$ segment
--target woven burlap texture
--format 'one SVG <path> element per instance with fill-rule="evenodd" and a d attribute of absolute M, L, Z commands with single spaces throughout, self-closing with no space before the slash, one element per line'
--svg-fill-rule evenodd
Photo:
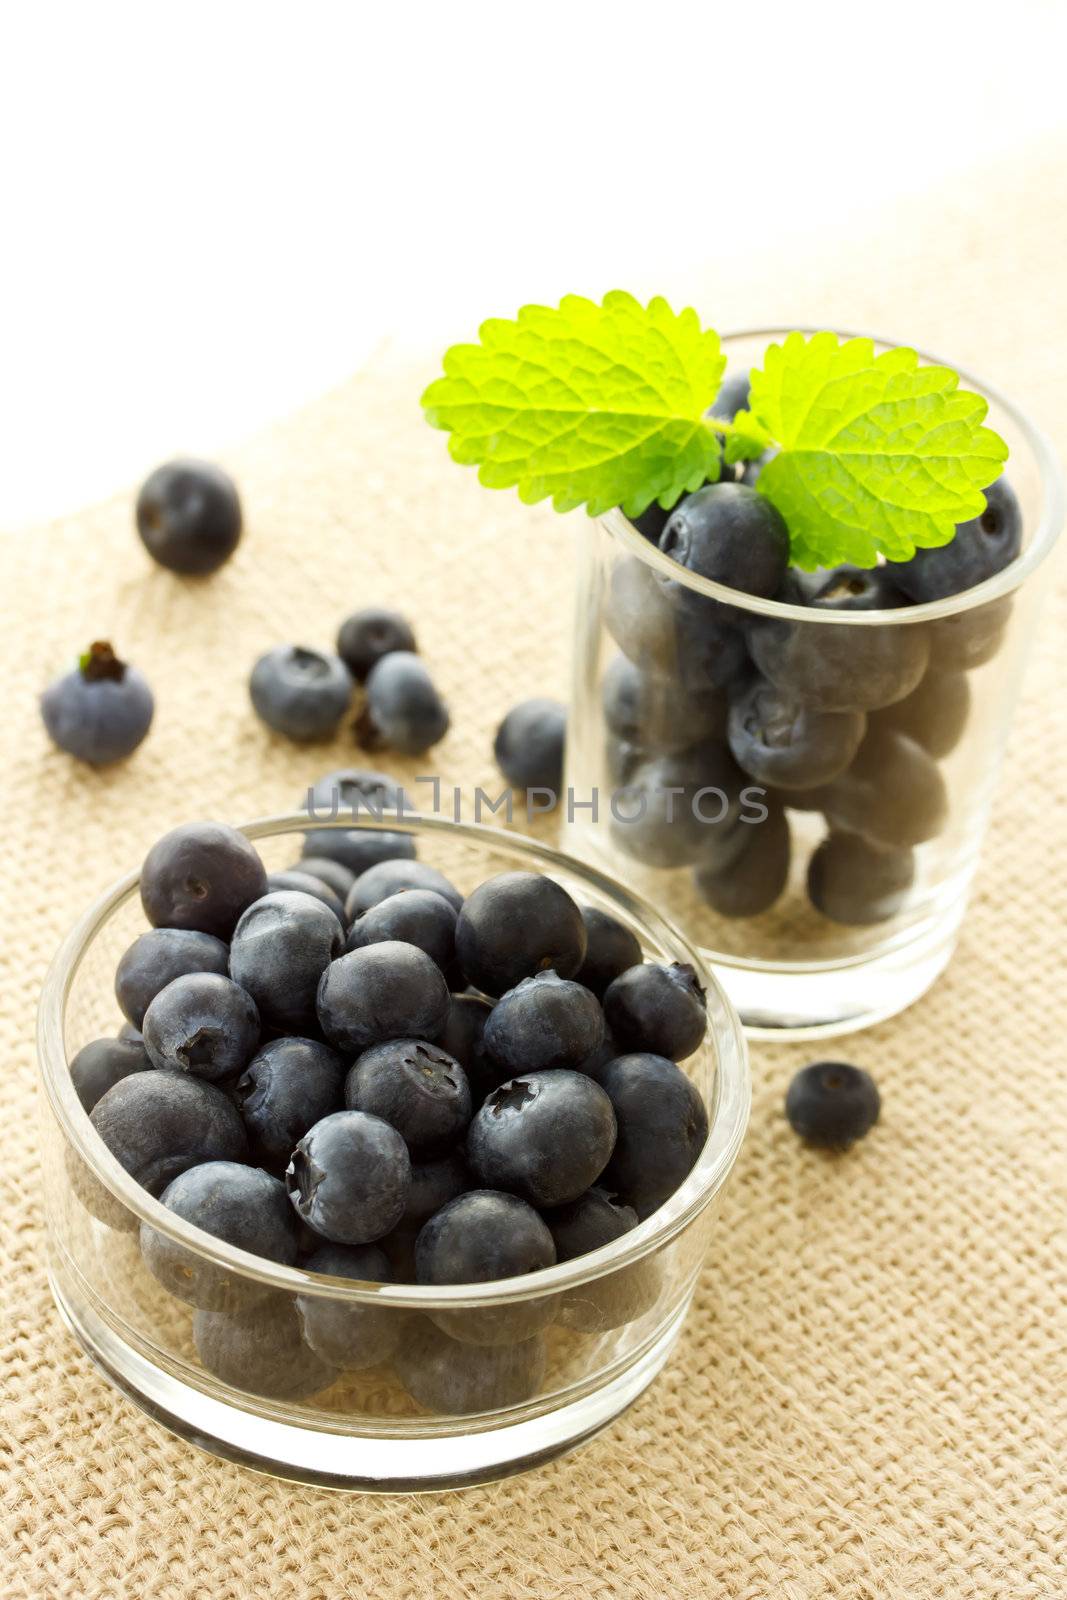
<path fill-rule="evenodd" d="M 755 1048 L 753 1119 L 685 1334 L 667 1371 L 625 1417 L 579 1454 L 495 1487 L 423 1499 L 350 1498 L 264 1479 L 176 1442 L 107 1385 L 59 1323 L 44 1282 L 39 1175 L 34 1162 L 33 1014 L 44 967 L 74 914 L 167 827 L 194 814 L 241 819 L 291 807 L 310 778 L 351 758 L 343 743 L 310 754 L 268 736 L 249 712 L 245 679 L 254 656 L 280 639 L 328 645 L 342 613 L 368 601 L 393 602 L 417 619 L 421 645 L 455 712 L 438 766 L 449 781 L 492 784 L 491 729 L 509 703 L 533 692 L 565 693 L 575 522 L 480 490 L 418 416 L 428 359 L 413 370 L 389 360 L 227 457 L 245 497 L 249 533 L 235 560 L 206 586 L 183 583 L 149 564 L 131 532 L 131 495 L 2 544 L 6 671 L 1 763 L 7 786 L 0 1024 L 3 1053 L 5 1404 L 4 1596 L 54 1600 L 323 1600 L 416 1597 L 729 1597 L 738 1600 L 1055 1600 L 1067 1593 L 1063 1492 L 1067 1441 L 1063 1238 L 1067 1129 L 1064 1083 L 1063 875 L 1067 710 L 1062 687 L 1063 585 L 1051 598 L 1037 641 L 972 909 L 952 968 L 920 1005 L 843 1048 L 877 1075 L 885 1101 L 881 1126 L 845 1159 L 800 1149 L 782 1119 L 782 1090 L 802 1051 Z M 982 174 L 852 240 L 840 230 L 821 254 L 797 241 L 788 264 L 735 260 L 692 292 L 719 324 L 795 318 L 898 331 L 988 373 L 1067 438 L 1066 167 L 1060 150 L 1019 168 Z M 143 668 L 158 692 L 157 726 L 130 764 L 94 775 L 49 749 L 37 720 L 35 693 L 77 647 L 108 635 Z"/>

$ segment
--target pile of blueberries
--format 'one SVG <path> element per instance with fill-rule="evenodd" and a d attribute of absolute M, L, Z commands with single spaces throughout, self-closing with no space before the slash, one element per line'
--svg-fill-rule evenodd
<path fill-rule="evenodd" d="M 605 672 L 602 689 L 610 777 L 633 797 L 612 827 L 620 847 L 648 866 L 691 869 L 698 892 L 717 913 L 730 917 L 758 916 L 776 903 L 788 880 L 791 850 L 788 811 L 822 812 L 829 831 L 808 862 L 807 889 L 813 906 L 836 923 L 876 924 L 901 909 L 915 876 L 914 849 L 942 831 L 949 807 L 939 762 L 955 748 L 968 721 L 971 693 L 967 674 L 997 653 L 1011 609 L 1006 598 L 931 623 L 887 626 L 819 625 L 766 617 L 699 594 L 632 557 L 613 569 L 606 610 L 607 627 L 621 650 Z M 670 514 L 654 505 L 635 523 L 639 531 L 688 572 L 748 594 L 822 612 L 893 610 L 947 598 L 992 577 L 1020 554 L 1022 518 L 1018 501 L 1004 477 L 986 490 L 986 509 L 942 548 L 920 550 L 908 561 L 863 569 L 847 565 L 807 573 L 789 566 L 789 533 L 781 514 L 754 489 L 764 460 L 725 470 L 723 478 L 683 498 Z M 728 379 L 713 411 L 729 418 L 748 402 L 747 378 Z M 764 789 L 762 820 L 746 812 L 745 791 L 755 784 Z M 690 806 L 692 797 L 708 787 L 722 792 L 719 808 Z"/>
<path fill-rule="evenodd" d="M 614 1241 L 663 1204 L 693 1168 L 707 1137 L 708 1119 L 700 1093 L 677 1064 L 698 1050 L 706 1030 L 705 996 L 691 967 L 646 962 L 634 933 L 603 909 L 580 905 L 550 876 L 513 870 L 487 879 L 465 898 L 441 872 L 417 859 L 411 835 L 375 829 L 310 829 L 295 867 L 272 875 L 244 835 L 222 824 L 194 823 L 168 832 L 146 855 L 139 885 L 149 926 L 121 957 L 114 984 L 126 1024 L 120 1036 L 91 1042 L 70 1063 L 74 1087 L 101 1141 L 126 1171 L 177 1216 L 237 1248 L 312 1272 L 377 1283 L 479 1284 L 543 1269 Z M 455 1413 L 516 1402 L 537 1391 L 545 1366 L 544 1330 L 552 1321 L 586 1333 L 619 1326 L 647 1311 L 659 1292 L 655 1266 L 641 1261 L 581 1290 L 492 1308 L 441 1310 L 429 1318 L 307 1294 L 291 1297 L 217 1266 L 143 1223 L 139 1242 L 146 1267 L 171 1294 L 195 1307 L 193 1337 L 203 1366 L 224 1381 L 273 1396 L 299 1399 L 323 1389 L 342 1371 L 391 1362 L 405 1390 L 426 1409 Z M 134 1219 L 72 1158 L 74 1191 L 101 1220 L 129 1229 Z M 363 794 L 396 792 L 382 775 L 354 772 L 324 780 Z"/>

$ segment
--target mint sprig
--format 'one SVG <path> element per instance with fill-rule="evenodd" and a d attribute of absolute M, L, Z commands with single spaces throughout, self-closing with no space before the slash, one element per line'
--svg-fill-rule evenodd
<path fill-rule="evenodd" d="M 490 488 L 516 487 L 527 504 L 550 497 L 558 511 L 584 505 L 595 516 L 617 505 L 634 518 L 655 501 L 669 510 L 683 494 L 719 477 L 721 457 L 732 463 L 770 453 L 756 486 L 780 510 L 791 533 L 791 560 L 798 566 L 875 565 L 880 553 L 896 561 L 951 540 L 957 524 L 982 513 L 984 488 L 995 479 L 1008 453 L 1002 438 L 982 425 L 988 408 L 983 398 L 960 388 L 958 376 L 945 366 L 921 366 L 916 351 L 901 347 L 876 355 L 871 340 L 795 333 L 766 351 L 764 366 L 752 372 L 750 406 L 731 422 L 708 415 L 726 364 L 717 332 L 702 329 L 692 309 L 675 314 L 661 297 L 643 307 L 631 295 L 615 290 L 600 304 L 572 295 L 555 308 L 526 306 L 514 321 L 494 320 L 482 325 L 479 344 L 454 346 L 445 357 L 445 375 L 427 388 L 422 400 L 429 422 L 449 431 L 453 458 L 479 467 L 479 479 Z"/>

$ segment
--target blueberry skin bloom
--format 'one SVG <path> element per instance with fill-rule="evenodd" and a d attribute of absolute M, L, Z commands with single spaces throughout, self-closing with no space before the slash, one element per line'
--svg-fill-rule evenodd
<path fill-rule="evenodd" d="M 414 632 L 404 617 L 396 611 L 378 607 L 360 609 L 345 619 L 340 628 L 337 639 L 337 652 L 357 682 L 363 683 L 372 669 L 383 656 L 396 652 L 416 653 L 417 647 Z"/>
<path fill-rule="evenodd" d="M 365 1369 L 389 1360 L 397 1348 L 404 1319 L 401 1310 L 347 1303 L 311 1295 L 300 1295 L 295 1299 L 306 1345 L 326 1363 L 344 1369 Z M 355 1281 L 387 1283 L 392 1281 L 392 1270 L 384 1253 L 376 1246 L 349 1247 L 326 1243 L 304 1262 L 305 1270 Z"/>
<path fill-rule="evenodd" d="M 638 1216 L 632 1208 L 619 1202 L 605 1189 L 593 1186 L 573 1201 L 548 1211 L 544 1218 L 552 1234 L 558 1262 L 570 1260 L 602 1247 L 637 1226 Z"/>
<path fill-rule="evenodd" d="M 551 1233 L 534 1208 L 514 1194 L 476 1188 L 456 1198 L 433 1215 L 420 1231 L 416 1245 L 416 1266 L 418 1283 L 438 1285 L 490 1282 L 547 1268 L 555 1263 L 556 1255 Z"/>
<path fill-rule="evenodd" d="M 604 1013 L 608 1027 L 623 1052 L 648 1052 L 679 1062 L 692 1054 L 703 1040 L 706 1029 L 706 998 L 694 970 L 689 964 L 673 963 L 669 965 L 647 964 L 626 971 L 609 986 L 604 998 Z"/>
<path fill-rule="evenodd" d="M 229 956 L 231 977 L 254 1000 L 262 1016 L 278 1026 L 295 1029 L 316 1019 L 316 1001 L 319 982 L 330 962 L 342 953 L 344 938 L 337 914 L 311 895 L 283 890 L 269 893 L 246 909 L 234 930 Z"/>
<path fill-rule="evenodd" d="M 944 826 L 948 812 L 948 793 L 941 771 L 930 755 L 915 741 L 887 726 L 872 726 L 850 767 L 832 784 L 816 792 L 819 805 L 832 827 L 861 835 L 885 849 L 901 849 L 921 844 L 937 836 Z"/>
<path fill-rule="evenodd" d="M 507 782 L 516 789 L 545 788 L 558 795 L 562 783 L 566 721 L 566 711 L 562 704 L 549 698 L 537 697 L 519 703 L 508 711 L 497 730 L 493 747 L 495 760 Z"/>
<path fill-rule="evenodd" d="M 781 789 L 807 789 L 830 782 L 849 766 L 864 736 L 868 719 L 862 711 L 821 712 L 794 699 L 788 692 L 758 677 L 731 704 L 728 721 L 728 741 L 738 765 L 758 782 Z"/>
<path fill-rule="evenodd" d="M 464 1071 L 454 1059 L 436 1047 L 418 1039 L 390 1039 L 364 1052 L 349 1070 L 345 1083 L 344 1097 L 347 1108 L 368 1113 L 386 1121 L 400 1133 L 413 1156 L 428 1157 L 446 1149 L 464 1134 L 471 1117 L 471 1094 Z"/>
<path fill-rule="evenodd" d="M 141 1041 L 111 1038 L 102 1038 L 90 1042 L 77 1052 L 70 1064 L 70 1074 L 80 1102 L 86 1112 L 91 1112 L 103 1095 L 117 1083 L 132 1074 L 150 1069 L 152 1064 Z"/>
<path fill-rule="evenodd" d="M 439 869 L 412 859 L 381 859 L 359 875 L 346 901 L 345 913 L 352 923 L 373 907 L 392 896 L 409 889 L 428 890 L 443 897 L 458 913 L 464 902 L 464 897 Z"/>
<path fill-rule="evenodd" d="M 214 464 L 193 460 L 174 460 L 156 468 L 142 486 L 136 504 L 136 526 L 147 551 L 161 565 L 183 575 L 207 575 L 221 566 L 235 552 L 242 530 L 242 512 L 236 488 L 230 476 Z"/>
<path fill-rule="evenodd" d="M 255 712 L 269 728 L 294 740 L 309 741 L 331 737 L 349 706 L 353 688 L 351 676 L 340 658 L 300 646 L 281 645 L 261 656 L 253 668 L 249 683 L 250 695 Z"/>
<path fill-rule="evenodd" d="M 676 1065 L 662 1056 L 644 1052 L 621 1056 L 601 1071 L 600 1081 L 611 1102 L 617 1120 L 618 1134 L 612 1158 L 603 1176 L 602 1186 L 617 1193 L 644 1220 L 670 1197 L 689 1174 L 703 1149 L 708 1133 L 708 1115 L 698 1089 Z"/>
<path fill-rule="evenodd" d="M 1000 572 L 1020 554 L 1022 540 L 1022 511 L 1016 496 L 1006 478 L 1001 477 L 985 490 L 986 508 L 978 517 L 958 525 L 950 542 L 936 548 L 921 548 L 905 563 L 888 562 L 888 570 L 897 587 L 913 601 L 921 603 L 939 600 L 969 589 Z"/>
<path fill-rule="evenodd" d="M 544 1378 L 547 1356 L 544 1340 L 536 1336 L 494 1348 L 471 1348 L 441 1332 L 433 1323 L 420 1320 L 406 1328 L 402 1344 L 393 1360 L 397 1375 L 410 1396 L 423 1408 L 439 1415 L 458 1416 L 488 1412 L 521 1404 L 537 1393 Z"/>
<path fill-rule="evenodd" d="M 160 1197 L 161 1203 L 177 1216 L 234 1247 L 288 1266 L 296 1263 L 298 1252 L 298 1226 L 282 1182 L 258 1168 L 230 1161 L 212 1161 L 189 1168 L 170 1183 Z M 210 1309 L 237 1308 L 244 1300 L 260 1297 L 255 1287 L 214 1263 L 208 1262 L 144 1222 L 140 1234 L 142 1256 L 148 1269 L 170 1293 L 194 1306 Z"/>
<path fill-rule="evenodd" d="M 356 1055 L 379 1043 L 395 1038 L 435 1039 L 447 1023 L 451 996 L 440 968 L 420 948 L 395 941 L 387 941 L 350 952 L 327 966 L 318 989 L 318 1017 L 325 1036 L 339 1049 Z"/>
<path fill-rule="evenodd" d="M 168 1070 L 130 1074 L 106 1092 L 91 1113 L 92 1124 L 113 1157 L 142 1186 L 157 1197 L 173 1179 L 190 1167 L 212 1160 L 243 1161 L 248 1150 L 244 1128 L 237 1110 L 223 1092 L 200 1078 Z"/>
<path fill-rule="evenodd" d="M 148 1006 L 162 988 L 178 977 L 197 972 L 213 972 L 223 976 L 228 975 L 229 951 L 226 943 L 212 935 L 190 929 L 168 928 L 153 928 L 140 935 L 129 947 L 120 959 L 115 976 L 115 994 L 123 1013 L 136 1028 L 140 1029 Z"/>
<path fill-rule="evenodd" d="M 775 507 L 752 488 L 732 483 L 716 483 L 689 495 L 670 516 L 660 540 L 660 550 L 694 574 L 749 594 L 769 598 L 778 591 L 787 570 L 789 558 L 789 537 L 785 522 Z M 685 599 L 686 591 L 669 579 L 671 598 Z"/>
<path fill-rule="evenodd" d="M 267 893 L 267 878 L 263 863 L 247 837 L 228 825 L 209 822 L 196 822 L 177 827 L 158 840 L 145 857 L 140 879 L 141 900 L 147 919 L 155 927 L 190 928 L 228 940 L 239 917 L 247 906 Z"/>
<path fill-rule="evenodd" d="M 910 848 L 883 848 L 856 834 L 831 831 L 814 852 L 809 863 L 807 879 L 808 895 L 816 909 L 831 920 L 847 926 L 869 926 L 888 920 L 904 906 L 915 875 L 914 857 Z"/>
<path fill-rule="evenodd" d="M 471 1176 L 461 1153 L 454 1150 L 436 1160 L 418 1161 L 412 1163 L 412 1181 L 407 1204 L 399 1226 L 403 1230 L 417 1230 L 436 1212 L 449 1202 L 473 1186 Z"/>
<path fill-rule="evenodd" d="M 523 980 L 500 999 L 485 1023 L 485 1046 L 506 1077 L 554 1068 L 577 1068 L 603 1044 L 605 1029 L 603 1013 L 595 996 L 577 981 L 561 979 L 550 969 Z"/>
<path fill-rule="evenodd" d="M 193 1317 L 193 1339 L 203 1367 L 230 1386 L 270 1398 L 293 1400 L 305 1399 L 329 1386 L 336 1378 L 336 1370 L 323 1361 L 304 1342 L 300 1319 L 292 1297 L 279 1293 L 239 1312 L 198 1310 Z"/>
<path fill-rule="evenodd" d="M 287 891 L 309 896 L 330 909 L 343 930 L 346 926 L 343 899 L 322 879 L 300 869 L 286 869 L 268 874 L 268 892 Z"/>
<path fill-rule="evenodd" d="M 267 1168 L 284 1170 L 299 1139 L 318 1121 L 342 1108 L 344 1067 L 340 1057 L 325 1045 L 301 1037 L 286 1037 L 269 1041 L 257 1053 L 232 1090 L 256 1158 Z"/>
<path fill-rule="evenodd" d="M 139 746 L 150 728 L 154 711 L 154 698 L 146 679 L 137 669 L 119 660 L 107 643 L 94 643 L 75 669 L 51 683 L 40 698 L 40 711 L 46 729 L 55 746 L 93 766 L 105 765 L 128 756 Z"/>
<path fill-rule="evenodd" d="M 609 1097 L 593 1078 L 577 1072 L 554 1070 L 516 1078 L 490 1093 L 470 1125 L 467 1141 L 467 1158 L 474 1174 L 486 1187 L 514 1192 L 537 1207 L 558 1205 L 575 1199 L 596 1181 L 612 1156 L 616 1135 L 615 1118 Z"/>
<path fill-rule="evenodd" d="M 843 1149 L 865 1136 L 878 1120 L 881 1105 L 879 1091 L 870 1074 L 850 1064 L 835 1062 L 816 1062 L 802 1069 L 793 1077 L 787 1092 L 785 1104 L 786 1115 L 794 1131 L 811 1144 L 824 1148 Z"/>
<path fill-rule="evenodd" d="M 155 1068 L 184 1072 L 214 1082 L 244 1068 L 258 1045 L 260 1034 L 260 1016 L 252 997 L 232 980 L 213 973 L 195 973 L 173 980 L 153 999 L 145 1015 L 143 1036 L 145 1048 Z"/>
<path fill-rule="evenodd" d="M 360 743 L 368 750 L 390 748 L 409 755 L 422 754 L 442 739 L 450 726 L 450 715 L 421 659 L 411 651 L 397 651 L 384 656 L 375 664 L 366 680 L 366 704 L 359 723 Z"/>
<path fill-rule="evenodd" d="M 465 901 L 457 923 L 456 938 L 457 957 L 469 982 L 484 993 L 497 997 L 537 971 L 553 968 L 560 977 L 571 978 L 577 973 L 585 956 L 587 943 L 585 929 L 578 906 L 564 889 L 548 877 L 528 872 L 505 872 L 483 882 Z"/>
<path fill-rule="evenodd" d="M 612 914 L 595 907 L 583 906 L 581 913 L 587 936 L 587 946 L 585 958 L 575 979 L 601 998 L 612 981 L 630 967 L 641 964 L 643 956 L 640 944 L 635 935 Z"/>
<path fill-rule="evenodd" d="M 387 1122 L 359 1111 L 345 1110 L 331 1114 L 313 1126 L 297 1144 L 285 1175 L 286 1188 L 297 1213 L 316 1233 L 338 1244 L 359 1245 L 374 1242 L 394 1230 L 403 1214 L 411 1185 L 411 1162 L 403 1137 Z"/>
<path fill-rule="evenodd" d="M 409 889 L 393 894 L 358 916 L 349 930 L 346 945 L 348 952 L 388 940 L 409 943 L 421 949 L 446 973 L 455 959 L 455 931 L 458 911 L 439 893 L 433 890 Z"/>

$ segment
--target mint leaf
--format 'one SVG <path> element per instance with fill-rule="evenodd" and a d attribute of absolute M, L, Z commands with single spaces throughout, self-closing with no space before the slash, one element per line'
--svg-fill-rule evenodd
<path fill-rule="evenodd" d="M 674 312 L 661 297 L 644 306 L 624 291 L 612 291 L 600 303 L 569 295 L 557 308 L 526 306 L 514 320 L 493 319 L 481 325 L 478 344 L 454 346 L 444 357 L 445 376 L 428 386 L 421 400 L 430 424 L 450 432 L 449 450 L 456 462 L 478 466 L 480 482 L 491 488 L 515 487 L 526 504 L 550 497 L 559 512 L 584 504 L 593 516 L 620 504 L 629 516 L 638 516 L 655 500 L 670 509 L 684 493 L 720 476 L 720 442 L 703 417 L 719 388 L 725 365 L 717 332 L 701 330 L 695 311 Z"/>
<path fill-rule="evenodd" d="M 734 418 L 731 431 L 727 434 L 724 452 L 725 461 L 729 466 L 744 461 L 757 459 L 772 442 L 770 436 L 750 411 L 742 410 Z"/>
<path fill-rule="evenodd" d="M 764 367 L 751 373 L 751 413 L 781 449 L 762 470 L 757 487 L 782 513 L 791 534 L 791 561 L 807 569 L 848 561 L 860 566 L 875 565 L 879 552 L 894 560 L 907 560 L 917 548 L 939 546 L 953 539 L 956 524 L 981 514 L 985 503 L 981 491 L 995 479 L 1008 453 L 1003 439 L 981 425 L 989 407 L 981 397 L 959 388 L 959 376 L 943 366 L 920 366 L 916 351 L 900 347 L 875 356 L 870 339 L 852 339 L 842 343 L 830 332 L 807 337 L 795 332 L 766 352 Z"/>

